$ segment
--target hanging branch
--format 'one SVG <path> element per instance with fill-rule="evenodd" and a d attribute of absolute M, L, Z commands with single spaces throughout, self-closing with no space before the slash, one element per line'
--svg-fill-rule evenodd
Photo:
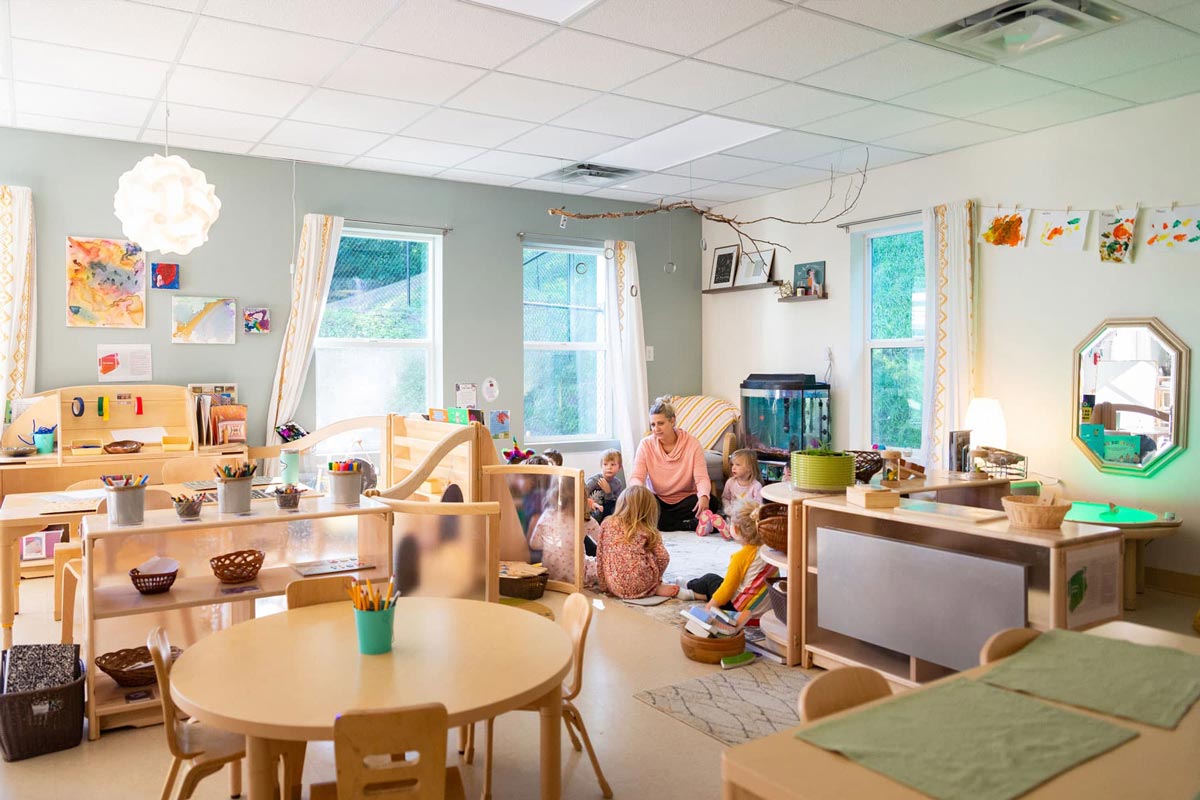
<path fill-rule="evenodd" d="M 760 250 L 767 246 L 781 248 L 790 252 L 790 248 L 780 243 L 756 237 L 744 230 L 744 226 L 770 221 L 791 225 L 809 225 L 824 224 L 842 217 L 855 207 L 865 186 L 869 161 L 869 148 L 863 166 L 857 170 L 858 180 L 856 189 L 854 176 L 849 177 L 843 201 L 843 207 L 835 213 L 823 216 L 834 198 L 837 176 L 831 166 L 828 195 L 824 203 L 811 218 L 794 220 L 776 216 L 767 216 L 741 221 L 735 216 L 727 216 L 698 205 L 694 201 L 684 200 L 667 203 L 660 202 L 654 207 L 632 211 L 585 213 L 568 211 L 564 208 L 553 208 L 548 210 L 548 215 L 580 220 L 634 218 L 682 209 L 690 210 L 706 220 L 728 226 L 737 237 L 743 252 L 751 251 L 744 244 L 748 242 L 754 245 L 754 250 Z"/>

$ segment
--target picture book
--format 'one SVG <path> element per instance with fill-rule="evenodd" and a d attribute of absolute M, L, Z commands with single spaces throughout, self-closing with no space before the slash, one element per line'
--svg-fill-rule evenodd
<path fill-rule="evenodd" d="M 247 406 L 239 404 L 223 404 L 212 406 L 211 411 L 210 429 L 212 434 L 212 444 L 223 445 L 233 443 L 243 443 L 247 441 Z"/>

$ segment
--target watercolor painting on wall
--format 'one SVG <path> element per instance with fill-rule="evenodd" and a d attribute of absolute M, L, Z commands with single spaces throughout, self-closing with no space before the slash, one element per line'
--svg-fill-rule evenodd
<path fill-rule="evenodd" d="M 1037 243 L 1042 246 L 1060 249 L 1083 250 L 1090 214 L 1087 210 L 1076 211 L 1040 210 L 1034 212 L 1030 230 L 1037 234 Z"/>
<path fill-rule="evenodd" d="M 1025 245 L 1029 227 L 1030 209 L 1011 208 L 1007 209 L 994 206 L 981 206 L 981 231 L 980 242 L 996 246 L 1018 247 Z"/>
<path fill-rule="evenodd" d="M 184 297 L 172 297 L 172 334 L 171 339 L 173 343 L 208 344 L 234 344 L 236 340 L 236 304 L 234 299 L 226 298 Z"/>
<path fill-rule="evenodd" d="M 179 264 L 175 263 L 155 262 L 151 264 L 151 273 L 152 277 L 151 284 L 153 289 L 176 290 L 180 288 L 179 282 L 180 274 Z"/>
<path fill-rule="evenodd" d="M 270 332 L 270 313 L 268 308 L 254 307 L 243 307 L 243 332 L 246 334 L 265 334 Z"/>
<path fill-rule="evenodd" d="M 1138 210 L 1128 211 L 1100 211 L 1099 251 L 1102 262 L 1121 263 L 1133 263 L 1133 253 L 1131 248 Z"/>
<path fill-rule="evenodd" d="M 1147 211 L 1146 230 L 1144 241 L 1147 246 L 1158 250 L 1167 249 L 1187 251 L 1194 251 L 1200 249 L 1200 206 L 1183 206 L 1174 208 L 1154 208 Z"/>
<path fill-rule="evenodd" d="M 146 264 L 144 251 L 137 245 L 123 240 L 96 238 L 80 238 L 67 236 L 66 248 L 67 286 L 67 326 L 73 327 L 145 328 Z"/>

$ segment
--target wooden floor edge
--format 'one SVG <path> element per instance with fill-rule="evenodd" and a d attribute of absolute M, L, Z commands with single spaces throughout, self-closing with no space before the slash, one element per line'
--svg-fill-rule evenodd
<path fill-rule="evenodd" d="M 1174 593 L 1196 597 L 1200 597 L 1200 575 L 1179 572 L 1157 568 L 1145 567 L 1146 586 Z"/>

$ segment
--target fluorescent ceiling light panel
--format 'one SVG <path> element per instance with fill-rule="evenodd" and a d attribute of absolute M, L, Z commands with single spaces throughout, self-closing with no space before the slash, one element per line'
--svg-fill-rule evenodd
<path fill-rule="evenodd" d="M 778 132 L 775 128 L 708 115 L 701 115 L 600 155 L 595 160 L 608 164 L 652 171 L 658 171 Z"/>
<path fill-rule="evenodd" d="M 473 0 L 478 4 L 561 23 L 586 8 L 594 4 L 598 0 Z"/>

